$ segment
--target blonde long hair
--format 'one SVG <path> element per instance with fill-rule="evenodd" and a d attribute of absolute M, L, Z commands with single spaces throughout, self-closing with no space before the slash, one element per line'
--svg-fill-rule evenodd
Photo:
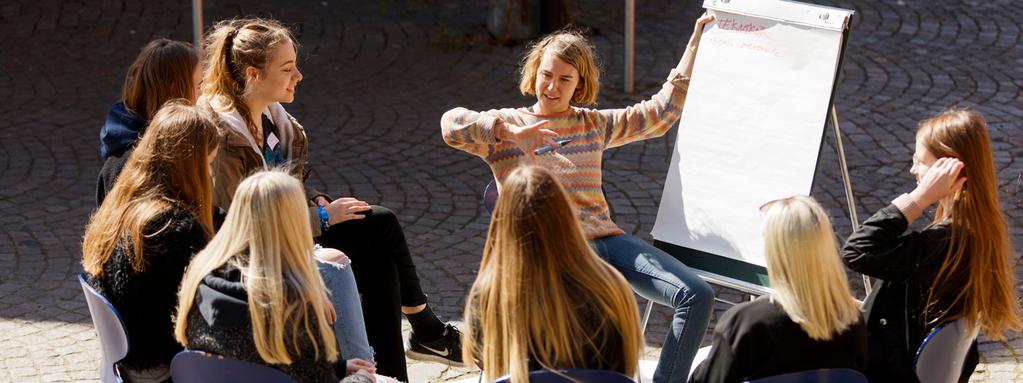
<path fill-rule="evenodd" d="M 291 31 L 278 21 L 270 19 L 254 18 L 221 21 L 214 25 L 205 38 L 204 46 L 207 62 L 203 83 L 203 97 L 216 97 L 225 107 L 237 110 L 244 119 L 253 137 L 260 137 L 255 128 L 255 121 L 251 121 L 251 116 L 243 100 L 249 92 L 246 68 L 251 67 L 262 70 L 267 66 L 274 48 L 290 40 L 297 51 L 299 46 Z"/>
<path fill-rule="evenodd" d="M 325 314 L 329 302 L 324 284 L 313 258 L 313 244 L 302 186 L 295 178 L 280 169 L 254 173 L 240 183 L 222 228 L 192 262 L 182 279 L 174 336 L 184 346 L 188 346 L 188 315 L 195 301 L 195 295 L 203 277 L 228 263 L 240 268 L 248 299 L 248 307 L 253 329 L 253 339 L 258 353 L 268 364 L 290 364 L 299 352 L 301 338 L 306 335 L 312 342 L 317 358 L 335 361 L 338 355 L 334 334 Z"/>
<path fill-rule="evenodd" d="M 766 263 L 771 286 L 775 291 L 771 296 L 783 309 L 791 320 L 799 325 L 812 339 L 826 341 L 839 334 L 860 320 L 858 305 L 850 292 L 845 272 L 837 252 L 837 247 L 831 223 L 825 211 L 811 197 L 795 196 L 772 202 L 762 208 L 765 212 L 763 231 Z"/>
<path fill-rule="evenodd" d="M 103 277 L 103 267 L 118 244 L 124 246 L 133 269 L 138 272 L 144 271 L 147 263 L 143 249 L 146 237 L 154 235 L 167 228 L 159 228 L 154 232 L 146 232 L 146 226 L 157 216 L 173 205 L 188 210 L 197 218 L 208 237 L 212 231 L 212 190 L 207 157 L 216 150 L 218 143 L 217 131 L 210 117 L 199 109 L 189 105 L 187 100 L 171 100 L 153 116 L 147 130 L 128 159 L 109 194 L 91 218 L 86 230 L 82 245 L 83 256 L 82 264 L 85 271 L 99 278 Z"/>
<path fill-rule="evenodd" d="M 969 109 L 954 107 L 920 123 L 917 138 L 929 152 L 938 158 L 955 157 L 965 164 L 960 176 L 967 178 L 961 189 L 939 204 L 933 223 L 949 222 L 951 229 L 951 235 L 948 252 L 930 288 L 925 312 L 926 318 L 933 322 L 951 320 L 966 317 L 971 325 L 979 325 L 987 336 L 996 340 L 1004 339 L 1006 330 L 1019 331 L 1023 326 L 1020 310 L 1020 303 L 1015 292 L 1015 276 L 1011 261 L 1015 256 L 1009 236 L 1006 221 L 999 204 L 995 168 L 985 120 L 980 113 Z M 955 296 L 949 307 L 936 307 L 936 296 Z M 963 273 L 967 274 L 966 285 L 954 283 Z"/>
<path fill-rule="evenodd" d="M 595 357 L 603 357 L 606 365 L 629 376 L 635 373 L 643 341 L 639 326 L 637 306 L 631 290 L 623 276 L 595 254 L 584 237 L 573 208 L 563 188 L 548 171 L 538 167 L 523 167 L 515 170 L 504 180 L 491 223 L 478 275 L 468 296 L 465 313 L 466 330 L 463 345 L 463 359 L 469 361 L 480 357 L 489 380 L 509 373 L 514 383 L 527 382 L 530 360 L 548 369 L 583 367 Z M 615 344 L 621 349 L 607 349 Z"/>

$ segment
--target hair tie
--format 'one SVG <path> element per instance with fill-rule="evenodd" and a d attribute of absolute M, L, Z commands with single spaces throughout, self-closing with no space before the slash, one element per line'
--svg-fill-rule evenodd
<path fill-rule="evenodd" d="M 235 27 L 234 27 L 232 31 L 228 33 L 227 39 L 229 40 L 227 41 L 233 42 L 234 37 L 235 37 L 240 29 L 241 28 Z"/>
<path fill-rule="evenodd" d="M 239 32 L 240 28 L 234 27 L 227 35 L 225 39 L 224 47 L 225 53 L 225 61 L 229 74 L 234 77 L 233 52 L 233 41 Z"/>

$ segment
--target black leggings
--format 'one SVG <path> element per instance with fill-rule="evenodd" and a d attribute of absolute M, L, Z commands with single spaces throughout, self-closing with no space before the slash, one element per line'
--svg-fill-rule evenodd
<path fill-rule="evenodd" d="M 376 353 L 377 373 L 393 377 L 401 381 L 408 381 L 401 329 L 401 306 L 418 306 L 427 302 L 428 297 L 424 294 L 401 227 L 394 213 L 386 207 L 372 205 L 365 218 L 347 221 L 332 226 L 316 240 L 321 246 L 341 250 L 352 260 L 352 269 L 360 292 L 368 340 Z"/>

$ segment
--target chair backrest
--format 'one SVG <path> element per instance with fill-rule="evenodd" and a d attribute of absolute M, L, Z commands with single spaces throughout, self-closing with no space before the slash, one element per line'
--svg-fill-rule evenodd
<path fill-rule="evenodd" d="M 79 273 L 78 278 L 83 290 L 93 323 L 98 335 L 101 344 L 102 356 L 100 376 L 103 383 L 118 382 L 122 381 L 115 365 L 128 354 L 128 336 L 123 321 L 114 306 L 88 283 L 83 273 Z"/>
<path fill-rule="evenodd" d="M 924 383 L 940 382 L 958 382 L 966 356 L 979 331 L 978 327 L 970 327 L 966 318 L 960 319 L 942 324 L 930 332 L 917 350 L 914 360 L 914 370 L 919 380 Z"/>
<path fill-rule="evenodd" d="M 828 368 L 795 372 L 754 379 L 745 383 L 807 383 L 811 382 L 818 383 L 868 383 L 867 378 L 860 372 L 852 369 L 844 368 Z"/>
<path fill-rule="evenodd" d="M 496 202 L 499 195 L 498 190 L 495 178 L 491 180 L 485 187 L 483 193 L 482 199 L 482 203 L 488 213 L 492 213 L 496 205 Z"/>
<path fill-rule="evenodd" d="M 172 360 L 170 368 L 172 379 L 176 382 L 205 383 L 221 383 L 236 382 L 259 383 L 294 383 L 293 379 L 282 371 L 269 366 L 251 363 L 220 355 L 196 350 L 185 350 L 177 354 Z"/>
<path fill-rule="evenodd" d="M 548 370 L 538 370 L 529 372 L 529 382 L 534 383 L 573 383 L 577 382 L 594 383 L 635 383 L 632 379 L 625 375 L 615 371 L 608 370 L 586 369 L 567 369 L 556 372 Z M 494 381 L 494 383 L 506 383 L 510 382 L 510 376 L 504 376 Z M 564 377 L 569 376 L 571 379 Z"/>

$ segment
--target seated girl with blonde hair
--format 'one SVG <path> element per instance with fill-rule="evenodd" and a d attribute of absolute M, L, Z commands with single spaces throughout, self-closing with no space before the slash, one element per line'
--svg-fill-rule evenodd
<path fill-rule="evenodd" d="M 466 337 L 463 343 L 463 360 L 480 360 L 489 381 L 510 373 L 513 383 L 527 382 L 529 370 L 579 368 L 614 370 L 629 376 L 635 374 L 643 341 L 639 327 L 637 305 L 627 282 L 619 272 L 598 257 L 584 237 L 573 206 L 567 194 L 553 174 L 541 167 L 524 167 L 512 171 L 504 180 L 491 223 L 479 271 L 467 300 L 465 313 Z"/>
<path fill-rule="evenodd" d="M 360 359 L 342 360 L 331 324 L 338 315 L 349 315 L 353 313 L 334 310 L 315 260 L 311 230 L 305 214 L 306 204 L 301 183 L 287 173 L 275 170 L 256 173 L 240 183 L 223 225 L 207 246 L 196 256 L 182 279 L 174 334 L 178 342 L 188 348 L 216 353 L 245 361 L 273 366 L 282 370 L 301 382 L 337 382 L 346 375 L 358 372 L 370 375 L 376 370 L 369 362 Z M 353 290 L 331 292 L 335 294 L 358 294 Z"/>
<path fill-rule="evenodd" d="M 797 196 L 768 203 L 762 209 L 765 213 L 763 229 L 768 276 L 774 293 L 750 302 L 736 305 L 723 314 L 714 330 L 711 350 L 707 360 L 699 365 L 690 379 L 691 383 L 716 382 L 739 382 L 792 372 L 829 368 L 845 368 L 864 372 L 867 359 L 867 332 L 856 302 L 850 293 L 845 272 L 838 255 L 833 229 L 825 211 L 811 197 Z"/>
<path fill-rule="evenodd" d="M 288 28 L 277 21 L 268 19 L 237 19 L 215 23 L 207 34 L 205 48 L 208 65 L 204 74 L 203 95 L 198 103 L 212 110 L 221 133 L 221 146 L 213 166 L 214 188 L 213 205 L 226 210 L 232 202 L 237 185 L 247 174 L 275 167 L 285 167 L 295 179 L 304 182 L 311 172 L 309 148 L 312 144 L 306 135 L 306 130 L 282 105 L 293 102 L 303 75 L 299 68 L 298 41 Z M 405 315 L 411 327 L 408 356 L 460 366 L 460 334 L 455 327 L 442 321 L 429 306 L 401 225 L 395 213 L 386 207 L 371 204 L 352 197 L 333 198 L 306 185 L 307 211 L 295 212 L 311 222 L 309 235 L 320 245 L 340 250 L 352 259 L 351 268 L 363 297 L 361 301 L 367 335 L 382 374 L 408 381 L 401 316 Z"/>
<path fill-rule="evenodd" d="M 714 293 L 710 286 L 678 259 L 620 228 L 613 220 L 603 190 L 602 162 L 605 150 L 662 136 L 678 121 L 684 106 L 703 27 L 713 20 L 713 16 L 704 16 L 697 20 L 694 32 L 678 64 L 668 75 L 659 92 L 649 99 L 628 107 L 613 109 L 598 109 L 584 107 L 596 103 L 600 87 L 599 71 L 592 46 L 582 34 L 569 31 L 559 31 L 544 37 L 531 46 L 522 61 L 519 91 L 535 97 L 536 103 L 527 107 L 495 109 L 479 112 L 460 107 L 447 111 L 440 121 L 442 137 L 448 145 L 481 158 L 489 165 L 500 189 L 510 173 L 519 166 L 534 165 L 548 169 L 564 186 L 577 213 L 587 239 L 599 256 L 620 272 L 639 295 L 672 308 L 674 312 L 653 379 L 655 383 L 683 381 L 701 343 L 713 309 Z M 556 150 L 536 150 L 544 146 L 561 148 Z"/>

